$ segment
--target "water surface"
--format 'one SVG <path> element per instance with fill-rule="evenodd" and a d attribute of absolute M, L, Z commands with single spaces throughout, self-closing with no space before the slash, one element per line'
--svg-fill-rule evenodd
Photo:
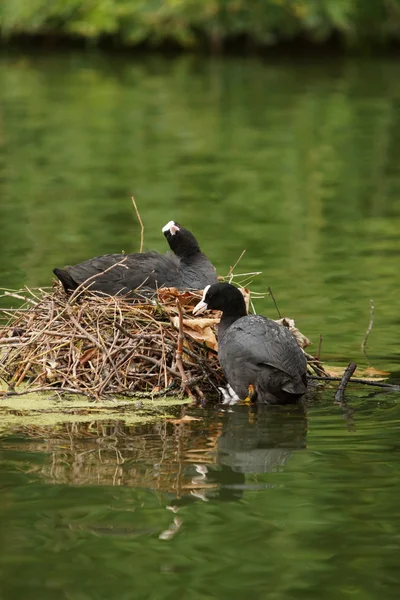
<path fill-rule="evenodd" d="M 2 441 L 1 537 L 3 550 L 0 561 L 3 598 L 173 598 L 243 598 L 244 592 L 256 598 L 355 598 L 360 599 L 397 598 L 400 580 L 398 572 L 400 496 L 398 452 L 400 435 L 399 396 L 350 394 L 354 414 L 346 413 L 332 405 L 329 393 L 307 409 L 260 408 L 251 410 L 244 406 L 222 409 L 189 411 L 198 421 L 158 424 L 129 428 L 117 423 L 59 427 L 55 432 L 23 427 Z"/>

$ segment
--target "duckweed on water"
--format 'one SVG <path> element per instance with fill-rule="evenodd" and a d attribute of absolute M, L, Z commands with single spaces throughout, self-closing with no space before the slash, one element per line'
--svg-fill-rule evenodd
<path fill-rule="evenodd" d="M 137 402 L 120 398 L 104 400 L 91 401 L 84 397 L 72 397 L 55 395 L 51 393 L 30 393 L 24 395 L 14 396 L 16 395 L 3 396 L 0 401 L 0 433 L 5 432 L 16 426 L 52 426 L 63 423 L 82 423 L 96 421 L 108 421 L 112 420 L 121 421 L 126 425 L 140 424 L 163 419 L 172 418 L 171 410 L 175 407 L 185 405 L 191 402 L 189 398 L 173 399 L 166 397 L 159 397 L 153 400 L 145 398 Z"/>

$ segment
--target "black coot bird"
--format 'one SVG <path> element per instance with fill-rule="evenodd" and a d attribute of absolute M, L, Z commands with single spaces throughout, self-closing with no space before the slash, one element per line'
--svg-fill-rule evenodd
<path fill-rule="evenodd" d="M 61 282 L 67 295 L 89 279 L 93 277 L 87 284 L 87 288 L 94 292 L 110 295 L 126 295 L 139 288 L 143 291 L 148 290 L 155 290 L 161 287 L 176 287 L 180 289 L 202 289 L 207 285 L 217 281 L 216 271 L 213 265 L 201 251 L 198 242 L 192 233 L 175 222 L 171 220 L 162 230 L 173 253 L 163 255 L 153 251 L 144 253 L 124 254 L 109 254 L 89 259 L 74 266 L 68 266 L 63 269 L 55 268 L 53 272 Z M 113 265 L 117 265 L 106 272 Z"/>
<path fill-rule="evenodd" d="M 202 299 L 193 310 L 193 314 L 199 314 L 208 309 L 217 309 L 223 312 L 218 329 L 218 339 L 219 345 L 218 354 L 220 363 L 230 385 L 241 399 L 250 399 L 259 403 L 282 404 L 295 402 L 305 393 L 307 384 L 306 373 L 307 364 L 304 354 L 298 345 L 294 336 L 287 328 L 261 315 L 247 315 L 245 301 L 240 291 L 229 283 L 218 283 L 205 287 Z"/>

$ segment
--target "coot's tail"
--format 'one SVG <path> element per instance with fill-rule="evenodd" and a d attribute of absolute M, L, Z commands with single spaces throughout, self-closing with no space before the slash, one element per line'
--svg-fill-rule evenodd
<path fill-rule="evenodd" d="M 55 268 L 53 272 L 61 282 L 63 286 L 66 293 L 69 294 L 73 291 L 78 287 L 78 285 L 67 271 L 63 269 Z"/>

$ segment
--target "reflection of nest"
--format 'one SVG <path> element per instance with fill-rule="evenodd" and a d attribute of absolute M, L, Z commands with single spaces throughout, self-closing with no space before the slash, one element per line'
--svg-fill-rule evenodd
<path fill-rule="evenodd" d="M 43 452 L 51 458 L 42 465 L 33 466 L 29 473 L 36 473 L 50 483 L 76 485 L 120 485 L 145 488 L 173 493 L 178 497 L 198 489 L 205 489 L 216 486 L 207 483 L 196 473 L 196 463 L 209 464 L 215 463 L 217 441 L 221 431 L 221 424 L 212 424 L 205 433 L 203 423 L 195 422 L 183 425 L 166 422 L 142 426 L 126 426 L 121 423 L 107 425 L 102 422 L 87 424 L 64 424 L 56 428 L 30 427 L 23 427 L 13 430 L 24 435 L 24 451 Z M 14 438 L 5 443 L 8 449 L 15 450 L 20 448 L 18 439 Z"/>
<path fill-rule="evenodd" d="M 213 327 L 218 321 L 214 318 L 194 319 L 190 313 L 200 297 L 200 293 L 180 292 L 173 288 L 160 289 L 152 301 L 132 302 L 122 297 L 95 296 L 88 294 L 78 300 L 70 299 L 58 288 L 51 292 L 25 290 L 11 296 L 24 299 L 27 304 L 9 314 L 8 324 L 0 329 L 0 341 L 2 352 L 0 374 L 12 388 L 27 380 L 29 390 L 60 388 L 67 392 L 85 394 L 95 398 L 112 394 L 163 393 L 184 391 L 197 396 L 214 391 L 224 382 L 216 352 L 216 340 Z"/>
<path fill-rule="evenodd" d="M 307 419 L 304 407 L 298 406 L 287 409 L 263 406 L 248 407 L 241 405 L 212 416 L 205 427 L 204 420 L 178 418 L 158 423 L 130 426 L 115 421 L 108 423 L 102 421 L 80 424 L 65 424 L 54 427 L 24 426 L 14 428 L 14 436 L 3 441 L 5 449 L 14 452 L 41 453 L 47 457 L 42 461 L 21 462 L 21 467 L 53 484 L 123 486 L 138 487 L 172 494 L 179 499 L 189 495 L 201 496 L 217 493 L 228 494 L 229 488 L 235 493 L 244 488 L 244 474 L 257 474 L 255 479 L 251 477 L 246 485 L 261 483 L 258 474 L 280 472 L 294 453 L 306 447 L 307 433 Z M 181 417 L 187 409 L 182 407 Z"/>

